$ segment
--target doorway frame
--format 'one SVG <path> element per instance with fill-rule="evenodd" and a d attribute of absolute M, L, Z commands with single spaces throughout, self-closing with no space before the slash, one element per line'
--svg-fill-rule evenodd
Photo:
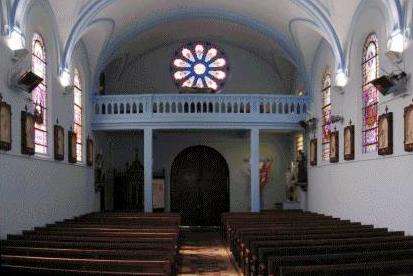
<path fill-rule="evenodd" d="M 170 165 L 170 170 L 168 175 L 169 177 L 168 182 L 168 186 L 169 204 L 169 211 L 172 212 L 173 198 L 173 190 L 174 185 L 173 180 L 173 175 L 177 165 L 176 161 L 177 161 L 179 157 L 194 148 L 206 148 L 211 151 L 214 152 L 224 161 L 227 178 L 227 182 L 225 188 L 227 196 L 226 197 L 227 207 L 225 212 L 230 212 L 231 208 L 230 179 L 231 179 L 230 174 L 230 169 L 227 161 L 223 154 L 216 149 L 208 145 L 200 144 L 191 145 L 183 148 L 184 149 L 179 150 L 177 154 L 172 158 Z"/>

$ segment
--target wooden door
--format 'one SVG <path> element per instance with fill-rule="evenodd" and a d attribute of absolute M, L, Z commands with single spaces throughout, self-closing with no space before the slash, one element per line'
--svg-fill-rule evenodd
<path fill-rule="evenodd" d="M 229 211 L 229 175 L 227 163 L 220 153 L 211 148 L 203 146 L 197 146 L 186 149 L 177 156 L 172 166 L 171 179 L 171 211 L 182 213 L 182 221 L 184 225 L 219 225 L 221 213 Z"/>

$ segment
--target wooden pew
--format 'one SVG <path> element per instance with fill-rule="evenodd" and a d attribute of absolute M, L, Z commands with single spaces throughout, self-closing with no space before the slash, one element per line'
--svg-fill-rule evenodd
<path fill-rule="evenodd" d="M 87 275 L 176 275 L 176 259 L 178 247 L 180 214 L 103 213 L 94 213 L 42 227 L 38 227 L 29 231 L 24 231 L 22 235 L 8 235 L 8 239 L 1 242 L 1 270 L 10 273 L 38 274 Z"/>
<path fill-rule="evenodd" d="M 268 273 L 265 271 L 260 271 L 259 275 L 270 275 L 270 276 L 281 275 L 283 269 L 287 267 L 301 266 L 318 265 L 346 264 L 359 262 L 366 263 L 370 262 L 389 261 L 408 259 L 413 259 L 413 247 L 412 249 L 398 250 L 384 250 L 367 252 L 363 251 L 359 252 L 353 252 L 329 254 L 302 255 L 288 256 L 271 256 L 268 260 Z"/>
<path fill-rule="evenodd" d="M 154 260 L 130 259 L 126 260 L 98 259 L 80 259 L 56 257 L 43 257 L 21 256 L 10 255 L 2 254 L 2 265 L 27 266 L 50 268 L 61 268 L 75 270 L 91 270 L 95 271 L 97 270 L 121 272 L 131 271 L 132 272 L 140 272 L 163 273 L 167 275 L 173 272 L 170 270 L 171 266 L 169 260 Z"/>
<path fill-rule="evenodd" d="M 346 275 L 358 276 L 373 275 L 378 276 L 382 275 L 384 276 L 400 274 L 412 275 L 413 271 L 413 259 L 408 260 L 385 261 L 366 263 L 361 262 L 350 264 L 319 265 L 311 266 L 299 266 L 282 268 L 281 275 L 286 276 L 299 276 L 310 275 L 314 276 L 329 275 L 333 275 L 337 276 Z"/>
<path fill-rule="evenodd" d="M 267 264 L 268 259 L 270 256 L 291 255 L 327 254 L 353 252 L 369 251 L 374 251 L 388 249 L 413 249 L 413 237 L 396 236 L 394 237 L 389 237 L 382 237 L 362 238 L 327 240 L 316 240 L 284 242 L 279 242 L 276 247 L 275 244 L 271 245 L 265 245 L 256 249 L 255 253 L 251 255 L 251 259 L 247 261 L 252 275 L 257 275 L 258 271 L 258 266 L 259 264 L 262 271 L 262 266 Z"/>
<path fill-rule="evenodd" d="M 8 265 L 4 264 L 2 267 L 2 272 L 8 275 L 62 275 L 66 276 L 71 275 L 96 276 L 100 275 L 111 276 L 127 275 L 134 276 L 165 276 L 169 275 L 165 273 L 157 273 L 145 271 L 146 272 L 124 272 L 126 271 L 118 272 L 113 271 L 91 270 L 75 270 L 59 268 L 54 268 L 34 267 L 28 266 Z"/>
<path fill-rule="evenodd" d="M 406 262 L 407 267 L 413 256 L 413 237 L 406 237 L 402 231 L 389 232 L 384 228 L 375 228 L 371 225 L 365 225 L 318 214 L 296 211 L 270 211 L 258 214 L 251 214 L 241 213 L 233 214 L 227 213 L 222 215 L 222 236 L 229 246 L 239 265 L 243 268 L 246 275 L 267 275 L 268 266 L 272 275 L 314 275 L 354 275 L 362 275 L 358 269 L 363 266 L 358 264 L 351 268 L 349 264 L 357 262 L 370 266 L 367 272 L 378 273 L 376 263 L 386 263 L 389 267 Z M 407 269 L 400 272 L 411 272 Z M 294 270 L 294 266 L 300 269 Z M 389 273 L 390 269 L 383 273 Z"/>

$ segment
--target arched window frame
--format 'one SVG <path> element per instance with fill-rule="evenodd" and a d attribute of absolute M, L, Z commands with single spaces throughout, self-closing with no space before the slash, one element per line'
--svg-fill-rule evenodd
<path fill-rule="evenodd" d="M 379 97 L 378 92 L 374 85 L 371 84 L 371 81 L 377 78 L 379 73 L 379 54 L 378 39 L 376 33 L 370 33 L 367 37 L 363 47 L 362 64 L 362 152 L 365 153 L 377 152 L 378 134 L 378 107 Z"/>
<path fill-rule="evenodd" d="M 322 160 L 329 160 L 330 143 L 331 124 L 331 108 L 332 110 L 331 101 L 331 76 L 330 71 L 326 70 L 323 77 L 322 81 L 321 100 L 321 114 L 322 121 L 321 119 L 322 127 Z"/>
<path fill-rule="evenodd" d="M 79 70 L 75 67 L 73 77 L 74 92 L 73 105 L 73 129 L 77 136 L 76 145 L 76 158 L 78 162 L 83 162 L 83 136 L 84 132 L 83 125 L 83 93 L 81 79 Z"/>
<path fill-rule="evenodd" d="M 32 70 L 36 75 L 40 76 L 43 80 L 32 92 L 32 96 L 33 110 L 41 113 L 42 123 L 36 122 L 35 125 L 35 153 L 42 154 L 48 154 L 48 127 L 47 120 L 48 116 L 47 111 L 48 111 L 47 106 L 47 58 L 45 45 L 42 36 L 38 33 L 34 33 L 32 40 Z"/>

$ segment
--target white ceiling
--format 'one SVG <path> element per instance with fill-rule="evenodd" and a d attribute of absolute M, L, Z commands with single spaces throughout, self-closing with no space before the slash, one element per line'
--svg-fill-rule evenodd
<path fill-rule="evenodd" d="M 48 0 L 58 25 L 59 35 L 62 45 L 66 44 L 76 23 L 82 20 L 88 9 L 101 5 L 101 9 L 97 10 L 89 20 L 89 27 L 84 29 L 80 38 L 87 48 L 92 71 L 99 66 L 99 59 L 104 55 L 106 59 L 114 59 L 124 54 L 138 55 L 160 46 L 169 44 L 177 40 L 184 41 L 196 38 L 203 38 L 226 41 L 251 52 L 275 66 L 288 66 L 288 60 L 291 66 L 300 67 L 304 66 L 307 72 L 310 68 L 317 48 L 323 37 L 328 39 L 328 35 L 321 28 L 317 29 L 314 15 L 300 5 L 305 0 L 142 0 L 73 0 L 69 1 L 55 0 Z M 308 0 L 331 22 L 339 39 L 344 43 L 351 24 L 352 16 L 361 0 Z M 283 47 L 289 50 L 295 47 L 291 45 L 297 45 L 299 57 L 288 55 Z M 292 58 L 301 59 L 302 63 L 292 62 Z M 102 61 L 107 65 L 110 60 Z M 114 42 L 123 42 L 119 46 Z"/>

